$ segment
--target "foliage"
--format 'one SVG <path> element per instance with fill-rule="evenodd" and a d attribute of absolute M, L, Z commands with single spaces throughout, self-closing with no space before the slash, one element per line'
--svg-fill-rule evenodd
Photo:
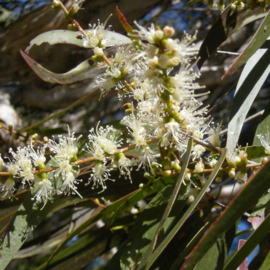
<path fill-rule="evenodd" d="M 62 269 L 67 266 L 80 270 L 99 258 L 99 265 L 105 257 L 105 269 L 196 269 L 236 269 L 249 255 L 256 246 L 260 244 L 260 251 L 250 264 L 255 268 L 268 269 L 270 255 L 265 251 L 268 245 L 269 217 L 270 164 L 268 160 L 270 153 L 270 140 L 268 126 L 270 109 L 266 109 L 254 137 L 254 145 L 241 147 L 237 144 L 248 112 L 269 74 L 269 13 L 255 7 L 253 1 L 245 8 L 234 8 L 235 3 L 229 6 L 222 12 L 204 40 L 197 56 L 193 46 L 196 37 L 185 34 L 181 40 L 174 39 L 174 29 L 168 26 L 162 28 L 152 25 L 147 29 L 137 23 L 135 30 L 117 7 L 116 13 L 128 37 L 112 31 L 100 22 L 85 31 L 74 17 L 85 1 L 75 1 L 68 10 L 61 1 L 53 0 L 52 8 L 63 10 L 65 18 L 69 23 L 69 30 L 53 30 L 37 36 L 21 54 L 27 63 L 40 78 L 50 83 L 69 84 L 95 77 L 95 86 L 88 94 L 65 109 L 21 130 L 13 130 L 13 126 L 0 126 L 16 138 L 24 138 L 25 146 L 9 151 L 11 157 L 0 159 L 2 184 L 1 188 L 2 198 L 0 214 L 1 234 L 0 268 L 4 269 L 16 259 L 34 257 L 36 269 Z M 200 76 L 198 69 L 222 43 L 243 26 L 263 17 L 261 25 L 247 47 L 223 76 L 230 76 L 236 69 L 245 64 L 236 88 L 232 103 L 225 148 L 222 141 L 222 124 L 214 123 L 207 108 L 198 98 L 208 96 L 208 92 L 197 94 L 204 88 L 196 81 Z M 115 92 L 126 109 L 121 121 L 115 121 L 106 125 L 99 123 L 89 131 L 88 136 L 72 133 L 69 129 L 67 134 L 41 140 L 42 134 L 34 134 L 43 124 L 85 101 L 95 92 L 101 90 L 101 98 Z M 70 44 L 93 51 L 93 55 L 68 72 L 59 74 L 49 70 L 30 57 L 31 49 L 44 43 L 55 44 Z M 238 233 L 237 228 L 240 218 L 250 216 L 254 231 L 241 248 L 230 254 L 232 242 Z M 241 192 L 224 194 L 229 201 L 227 205 L 221 201 L 222 189 L 228 183 L 228 179 L 241 186 Z M 46 225 L 44 231 L 37 230 L 42 223 Z M 254 221 L 259 216 L 259 225 Z"/>

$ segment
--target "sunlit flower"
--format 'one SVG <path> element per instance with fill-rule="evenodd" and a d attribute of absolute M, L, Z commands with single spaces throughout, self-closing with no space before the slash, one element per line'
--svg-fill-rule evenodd
<path fill-rule="evenodd" d="M 87 152 L 96 160 L 105 161 L 106 156 L 108 156 L 114 154 L 118 148 L 119 147 L 120 147 L 122 143 L 122 139 L 120 137 L 121 133 L 119 132 L 111 126 L 101 127 L 100 128 L 98 124 L 95 131 L 93 128 L 89 131 L 90 133 L 88 136 L 89 142 L 86 147 L 86 152 Z"/>
<path fill-rule="evenodd" d="M 55 192 L 49 179 L 41 179 L 35 183 L 34 190 L 35 190 L 33 200 L 35 200 L 38 202 L 42 202 L 44 203 L 43 207 L 45 206 L 48 201 L 53 199 L 53 195 Z"/>
<path fill-rule="evenodd" d="M 111 172 L 112 168 L 110 168 L 104 164 L 99 162 L 96 162 L 94 168 L 91 170 L 94 171 L 90 174 L 89 183 L 93 182 L 93 188 L 96 187 L 101 186 L 104 191 L 107 187 L 105 182 L 108 180 L 113 180 L 111 179 L 110 178 L 110 170 Z"/>

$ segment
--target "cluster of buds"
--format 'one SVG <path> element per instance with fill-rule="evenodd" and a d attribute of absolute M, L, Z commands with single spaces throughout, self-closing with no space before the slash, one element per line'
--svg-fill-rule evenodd
<path fill-rule="evenodd" d="M 267 0 L 263 0 L 259 1 L 255 0 L 238 0 L 236 1 L 232 1 L 231 5 L 230 6 L 231 10 L 241 10 L 246 7 L 252 10 L 258 7 L 260 7 L 261 11 L 264 12 L 268 6 L 269 5 L 269 1 Z M 224 0 L 216 0 L 218 1 L 210 0 L 203 0 L 204 4 L 209 5 L 209 7 L 213 8 L 218 6 L 219 10 L 222 11 L 225 7 Z"/>

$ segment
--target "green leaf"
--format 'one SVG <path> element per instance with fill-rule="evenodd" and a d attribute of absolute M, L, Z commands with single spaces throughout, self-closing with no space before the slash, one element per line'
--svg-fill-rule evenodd
<path fill-rule="evenodd" d="M 25 242 L 35 229 L 46 216 L 49 212 L 53 206 L 57 204 L 58 197 L 55 198 L 53 202 L 49 200 L 43 208 L 43 203 L 37 203 L 32 200 L 33 196 L 29 191 L 29 193 L 25 200 L 19 208 L 14 219 L 9 226 L 4 236 L 0 241 L 0 258 L 1 256 L 0 265 L 0 269 L 5 269 L 12 259 L 16 254 L 23 244 Z"/>
<path fill-rule="evenodd" d="M 236 269 L 243 261 L 255 248 L 264 237 L 269 231 L 270 225 L 270 214 L 268 214 L 268 215 L 257 229 L 251 235 L 247 240 L 243 246 L 235 253 L 234 254 L 226 264 L 224 268 L 224 270 Z"/>
<path fill-rule="evenodd" d="M 267 192 L 265 195 L 260 198 L 252 213 L 251 212 L 251 217 L 261 216 L 265 211 L 265 209 L 269 209 L 270 207 L 270 193 Z"/>
<path fill-rule="evenodd" d="M 82 81 L 82 80 L 94 78 L 102 72 L 102 69 L 98 68 L 94 65 L 90 65 L 90 60 L 86 60 L 73 69 L 65 73 L 59 74 L 52 72 L 48 70 L 38 63 L 28 55 L 22 51 L 20 51 L 23 57 L 27 63 L 36 74 L 43 80 L 50 83 L 66 84 L 70 84 L 78 81 Z M 96 91 L 98 88 L 97 86 L 90 91 L 92 92 Z"/>
<path fill-rule="evenodd" d="M 173 263 L 169 270 L 179 270 L 180 266 L 184 260 L 198 242 L 201 238 L 205 232 L 209 227 L 211 223 L 207 222 L 206 223 L 204 222 L 203 226 L 201 226 L 198 228 L 192 228 L 191 226 L 191 230 L 190 234 L 192 234 L 191 240 L 187 243 L 183 243 L 185 244 L 182 251 L 177 258 Z M 203 217 L 206 218 L 207 218 L 205 214 Z M 212 209 L 212 208 L 213 207 L 209 208 Z M 208 211 L 207 214 L 209 214 Z M 186 226 L 188 225 L 186 224 L 185 224 Z"/>
<path fill-rule="evenodd" d="M 223 269 L 224 262 L 228 251 L 226 247 L 226 243 L 224 235 L 223 235 L 219 238 L 218 238 L 214 245 L 209 249 L 203 257 L 198 263 L 196 267 L 201 270 L 218 269 Z"/>
<path fill-rule="evenodd" d="M 259 269 L 260 270 L 269 270 L 270 268 L 270 251 L 269 251 L 264 261 L 263 262 L 263 263 Z"/>
<path fill-rule="evenodd" d="M 211 184 L 215 178 L 226 157 L 227 149 L 225 149 L 227 148 L 223 149 L 219 160 L 211 174 L 203 187 L 195 199 L 185 213 L 171 230 L 165 238 L 156 249 L 151 256 L 145 269 L 149 269 L 161 253 L 180 229 L 188 218 L 199 202 L 204 195 L 206 191 Z"/>
<path fill-rule="evenodd" d="M 124 230 L 117 230 L 116 232 L 112 232 L 109 228 L 105 227 L 103 227 L 94 231 L 92 231 L 79 238 L 78 240 L 62 250 L 53 258 L 49 265 L 51 266 L 54 265 L 59 262 L 67 259 L 68 260 L 72 257 L 73 257 L 73 261 L 77 256 L 75 255 L 82 252 L 86 249 L 92 248 L 98 246 L 99 243 L 109 239 L 116 235 L 118 236 L 120 235 L 124 235 Z M 44 263 L 36 269 L 34 270 L 44 269 L 46 263 Z M 92 256 L 88 258 L 88 262 L 95 259 L 95 258 L 96 257 Z M 99 251 L 101 254 L 105 247 L 103 245 L 103 248 Z"/>
<path fill-rule="evenodd" d="M 157 228 L 151 243 L 148 248 L 143 257 L 138 269 L 140 269 L 139 270 L 144 268 L 156 245 L 158 240 L 158 238 L 164 223 L 169 216 L 170 213 L 177 197 L 187 168 L 189 161 L 191 153 L 192 148 L 193 140 L 194 139 L 190 138 L 188 143 L 187 150 L 186 150 L 181 171 L 178 178 L 169 201 Z"/>
<path fill-rule="evenodd" d="M 259 138 L 258 139 L 258 135 L 262 135 L 268 137 L 269 130 L 270 124 L 270 101 L 269 101 L 265 110 L 260 120 L 260 122 L 258 126 L 257 127 L 253 140 L 253 145 L 262 145 Z M 257 162 L 261 162 L 261 158 L 257 158 L 256 160 Z M 263 146 L 263 148 L 265 154 L 265 150 Z M 266 157 L 266 154 L 265 155 Z"/>
<path fill-rule="evenodd" d="M 236 59 L 223 76 L 222 79 L 226 78 L 228 76 L 245 63 L 246 63 L 249 58 L 261 47 L 266 40 L 270 34 L 270 26 L 269 28 L 270 22 L 270 11 L 269 11 L 260 26 L 247 46 L 242 52 Z"/>
<path fill-rule="evenodd" d="M 153 198 L 139 218 L 136 222 L 131 231 L 123 252 L 121 256 L 121 269 L 128 269 L 133 265 L 137 265 L 141 259 L 142 255 L 146 252 L 148 248 L 155 236 L 157 230 L 159 226 L 159 220 L 161 220 L 162 216 L 167 205 L 170 197 L 174 189 L 174 186 L 167 186 L 159 193 Z M 162 228 L 164 229 L 163 234 L 165 234 L 177 215 L 178 215 L 186 204 L 186 200 L 188 195 L 187 191 L 188 187 L 186 186 L 181 186 L 180 194 L 175 203 L 175 207 L 172 212 L 170 216 L 166 220 Z"/>
<path fill-rule="evenodd" d="M 227 146 L 229 152 L 232 152 L 235 147 L 236 147 L 238 140 L 244 121 L 249 110 L 253 102 L 261 88 L 267 77 L 270 71 L 270 65 L 269 61 L 270 57 L 270 40 L 267 40 L 263 46 L 249 59 L 244 68 L 239 79 L 235 93 L 231 110 L 230 115 L 230 120 L 228 128 Z"/>
<path fill-rule="evenodd" d="M 203 64 L 209 57 L 212 53 L 216 51 L 219 46 L 228 38 L 234 33 L 242 27 L 249 23 L 266 16 L 266 12 L 261 12 L 261 9 L 259 7 L 253 10 L 245 8 L 246 9 L 232 11 L 230 5 L 221 13 L 221 14 L 210 30 L 203 42 L 200 48 L 199 53 L 199 59 L 198 64 L 199 70 Z"/>
<path fill-rule="evenodd" d="M 164 185 L 170 184 L 172 183 L 171 179 L 164 179 L 163 182 L 159 180 L 155 181 L 152 186 L 146 186 L 142 189 L 137 190 L 127 195 L 116 201 L 98 213 L 91 217 L 76 229 L 68 235 L 58 247 L 52 254 L 48 260 L 47 265 L 58 252 L 61 248 L 65 246 L 67 242 L 77 235 L 92 224 L 103 218 L 110 218 L 111 220 L 110 225 L 114 221 L 117 216 L 125 211 L 129 208 L 136 204 L 138 201 L 142 200 L 146 197 L 164 188 Z"/>
<path fill-rule="evenodd" d="M 252 145 L 254 146 L 250 146 L 246 147 L 248 148 L 244 147 L 240 149 L 247 149 L 246 151 L 248 155 L 248 159 L 250 160 L 254 160 L 254 161 L 259 158 L 267 156 L 266 155 L 264 147 L 260 146 L 256 146 Z"/>
<path fill-rule="evenodd" d="M 256 175 L 251 175 L 245 187 L 241 191 L 238 195 L 236 195 L 227 207 L 212 225 L 209 230 L 202 238 L 197 246 L 192 251 L 183 265 L 181 269 L 191 270 L 195 267 L 198 262 L 204 255 L 205 251 L 212 247 L 220 235 L 227 231 L 242 215 L 252 207 L 265 192 L 270 186 L 270 180 L 269 182 L 270 172 L 270 162 L 269 162 L 261 168 Z"/>
<path fill-rule="evenodd" d="M 49 31 L 41 34 L 36 37 L 32 40 L 31 40 L 30 44 L 25 50 L 28 54 L 33 45 L 40 45 L 43 43 L 47 43 L 51 45 L 58 44 L 69 44 L 81 47 L 85 47 L 83 44 L 83 40 L 76 37 L 82 33 L 78 31 L 76 31 L 76 32 L 68 30 L 52 30 L 54 31 Z M 106 30 L 105 31 L 106 35 L 105 40 L 106 38 L 106 45 L 107 47 L 114 46 L 119 46 L 124 44 L 128 44 L 132 41 L 129 38 L 121 34 L 114 32 Z M 86 33 L 93 31 L 91 30 L 85 30 Z"/>

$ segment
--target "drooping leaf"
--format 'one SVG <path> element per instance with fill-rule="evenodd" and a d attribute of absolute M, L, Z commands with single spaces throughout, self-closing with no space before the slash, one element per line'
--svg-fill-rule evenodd
<path fill-rule="evenodd" d="M 30 49 L 35 45 L 39 46 L 43 43 L 49 43 L 50 45 L 59 44 L 69 44 L 81 47 L 85 47 L 83 44 L 83 40 L 76 37 L 79 35 L 81 35 L 81 33 L 77 31 L 76 32 L 68 30 L 52 30 L 54 31 L 49 31 L 41 34 L 34 38 L 24 52 L 29 53 Z M 129 38 L 121 34 L 114 32 L 111 31 L 105 30 L 106 35 L 105 40 L 106 38 L 106 45 L 107 47 L 114 46 L 118 46 L 126 44 L 128 44 L 132 41 Z M 91 30 L 85 30 L 85 33 L 93 31 Z"/>
<path fill-rule="evenodd" d="M 269 11 L 255 34 L 247 46 L 236 59 L 223 76 L 222 79 L 226 78 L 228 76 L 245 63 L 246 63 L 249 58 L 261 47 L 266 40 L 270 34 L 270 26 L 269 28 L 270 22 L 270 11 Z"/>
<path fill-rule="evenodd" d="M 225 40 L 242 27 L 262 17 L 266 16 L 266 12 L 261 12 L 260 7 L 253 10 L 247 9 L 238 10 L 232 11 L 230 5 L 220 14 L 219 17 L 208 33 L 201 46 L 199 52 L 199 59 L 198 64 L 199 70 L 205 61 L 209 58 L 211 54 L 217 50 L 217 49 Z"/>
<path fill-rule="evenodd" d="M 57 204 L 58 197 L 56 197 L 53 202 L 49 200 L 43 208 L 43 203 L 37 203 L 32 200 L 33 194 L 29 193 L 25 200 L 19 208 L 13 220 L 10 224 L 5 234 L 0 241 L 0 269 L 5 269 L 12 259 L 16 254 L 23 244 L 49 212 L 53 206 Z"/>
<path fill-rule="evenodd" d="M 251 176 L 246 185 L 241 191 L 240 193 L 233 198 L 228 206 L 212 225 L 208 231 L 203 237 L 187 258 L 181 269 L 185 269 L 189 270 L 193 269 L 198 262 L 203 256 L 206 250 L 208 250 L 215 243 L 219 236 L 228 230 L 242 215 L 252 207 L 270 186 L 269 178 L 270 176 L 270 162 L 266 163 L 256 175 L 251 175 Z"/>
<path fill-rule="evenodd" d="M 155 262 L 159 255 L 166 247 L 175 235 L 178 232 L 190 215 L 200 201 L 204 194 L 215 178 L 226 157 L 227 149 L 223 149 L 219 160 L 211 174 L 203 187 L 195 199 L 191 204 L 190 206 L 184 214 L 163 240 L 152 254 L 147 264 L 145 269 L 149 269 L 154 262 Z"/>
<path fill-rule="evenodd" d="M 38 63 L 28 55 L 22 51 L 20 51 L 22 56 L 28 64 L 39 77 L 43 80 L 47 82 L 53 83 L 64 84 L 69 84 L 87 79 L 95 78 L 97 76 L 102 72 L 102 69 L 98 68 L 94 65 L 90 65 L 90 60 L 86 60 L 73 69 L 65 73 L 59 74 L 52 72 L 48 70 Z M 99 87 L 95 87 L 92 91 L 96 91 Z"/>
<path fill-rule="evenodd" d="M 226 264 L 224 268 L 224 270 L 236 269 L 244 260 L 255 248 L 269 231 L 270 225 L 270 214 L 268 214 L 268 215 L 261 224 L 251 235 L 247 240 L 245 244 L 235 253 L 233 255 L 230 259 Z"/>
<path fill-rule="evenodd" d="M 249 59 L 244 68 L 241 75 L 237 85 L 230 114 L 230 120 L 228 128 L 227 146 L 229 152 L 233 151 L 237 144 L 238 140 L 244 121 L 249 110 L 253 102 L 261 88 L 267 77 L 270 71 L 270 65 L 269 61 L 270 55 L 270 40 L 267 40 L 263 46 Z"/>

